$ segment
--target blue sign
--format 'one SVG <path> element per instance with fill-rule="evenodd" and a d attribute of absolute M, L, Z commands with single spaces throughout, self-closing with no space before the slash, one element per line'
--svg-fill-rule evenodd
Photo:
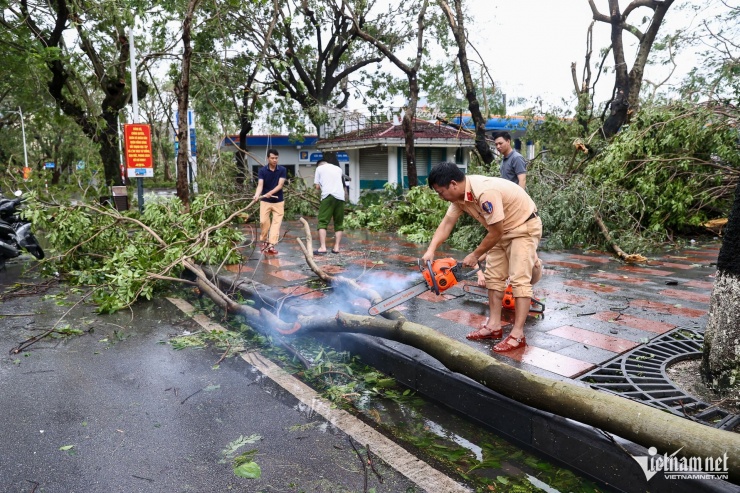
<path fill-rule="evenodd" d="M 349 162 L 349 157 L 347 153 L 343 151 L 338 151 L 340 152 L 336 152 L 337 160 L 340 162 Z M 323 153 L 321 152 L 310 153 L 310 162 L 316 162 L 320 161 L 323 157 Z"/>
<path fill-rule="evenodd" d="M 146 176 L 146 170 L 144 169 L 135 169 L 135 175 L 138 176 Z"/>
<path fill-rule="evenodd" d="M 190 146 L 191 156 L 195 157 L 196 155 L 197 148 L 196 147 L 196 135 L 195 128 L 190 128 Z"/>
<path fill-rule="evenodd" d="M 48 169 L 54 169 L 55 167 L 55 163 L 53 162 L 46 162 L 45 164 L 45 168 Z"/>

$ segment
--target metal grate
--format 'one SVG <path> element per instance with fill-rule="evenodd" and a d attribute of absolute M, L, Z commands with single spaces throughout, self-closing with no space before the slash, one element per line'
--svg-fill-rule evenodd
<path fill-rule="evenodd" d="M 579 379 L 592 387 L 639 401 L 651 406 L 666 410 L 678 416 L 690 419 L 721 429 L 732 430 L 740 424 L 740 415 L 729 413 L 696 398 L 674 385 L 666 372 L 666 368 L 680 361 L 701 358 L 704 331 L 697 327 L 679 327 L 668 332 L 626 353 L 583 375 Z"/>

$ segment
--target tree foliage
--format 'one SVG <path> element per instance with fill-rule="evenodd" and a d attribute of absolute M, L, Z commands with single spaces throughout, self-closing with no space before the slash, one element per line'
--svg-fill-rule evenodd
<path fill-rule="evenodd" d="M 182 259 L 189 259 L 198 263 L 219 265 L 223 262 L 235 263 L 239 258 L 237 247 L 245 238 L 233 227 L 215 227 L 228 225 L 234 211 L 234 204 L 216 200 L 212 194 L 201 194 L 192 201 L 190 211 L 186 212 L 180 200 L 162 198 L 148 203 L 141 218 L 134 212 L 120 213 L 112 208 L 102 208 L 85 204 L 48 206 L 31 201 L 28 213 L 35 226 L 43 230 L 46 238 L 56 253 L 46 264 L 48 272 L 58 272 L 71 284 L 85 286 L 91 289 L 90 299 L 98 304 L 100 312 L 113 312 L 129 305 L 139 298 L 150 299 L 158 288 L 162 288 L 165 281 L 177 279 L 183 272 Z"/>
<path fill-rule="evenodd" d="M 612 187 L 632 192 L 634 203 L 627 206 L 641 212 L 641 226 L 652 231 L 684 231 L 727 213 L 735 186 L 740 176 L 740 158 L 738 154 L 738 136 L 735 121 L 737 114 L 733 108 L 711 105 L 691 105 L 679 103 L 670 105 L 645 108 L 634 117 L 632 123 L 615 137 L 597 158 L 585 167 L 585 172 L 596 180 Z"/>

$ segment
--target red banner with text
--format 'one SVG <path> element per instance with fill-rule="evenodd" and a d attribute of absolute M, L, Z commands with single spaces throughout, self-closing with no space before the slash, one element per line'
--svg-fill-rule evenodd
<path fill-rule="evenodd" d="M 153 162 L 151 140 L 151 132 L 149 124 L 124 124 L 124 146 L 126 158 L 127 177 L 153 177 Z"/>

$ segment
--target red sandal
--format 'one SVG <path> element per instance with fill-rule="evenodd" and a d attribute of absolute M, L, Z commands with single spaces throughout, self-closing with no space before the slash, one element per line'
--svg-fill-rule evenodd
<path fill-rule="evenodd" d="M 496 352 L 507 352 L 515 350 L 526 347 L 526 337 L 516 338 L 510 335 L 502 341 L 494 346 L 493 346 L 492 350 Z M 518 343 L 516 346 L 512 345 L 510 341 L 514 341 Z"/>
<path fill-rule="evenodd" d="M 498 330 L 493 330 L 486 334 L 482 334 L 481 331 L 490 330 L 487 324 L 489 319 L 487 317 L 485 321 L 479 329 L 470 333 L 465 336 L 469 340 L 478 340 L 495 339 L 499 339 L 503 337 L 503 331 L 500 327 Z"/>

